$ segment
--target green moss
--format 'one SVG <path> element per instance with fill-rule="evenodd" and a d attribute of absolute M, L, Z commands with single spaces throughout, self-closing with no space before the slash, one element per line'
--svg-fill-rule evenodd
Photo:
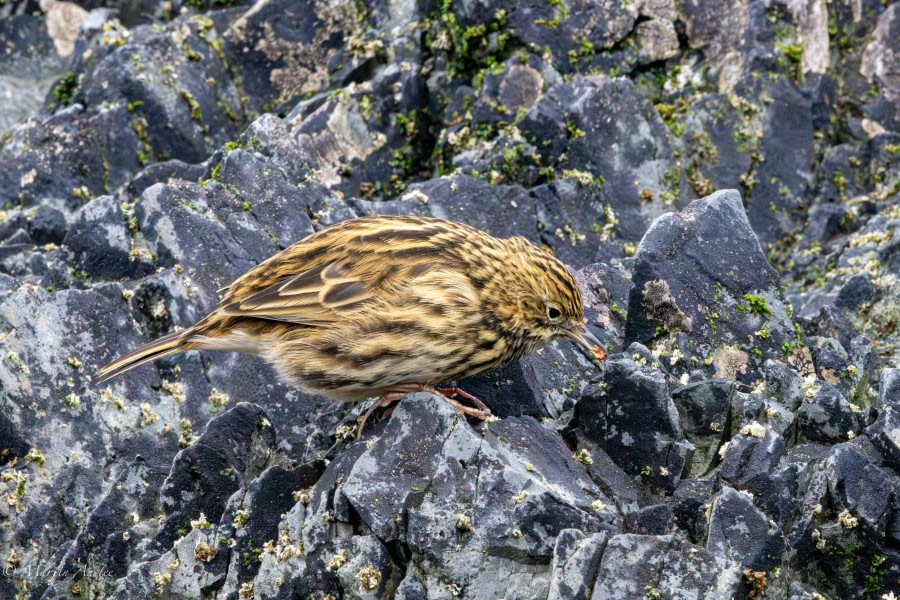
<path fill-rule="evenodd" d="M 182 51 L 185 57 L 190 61 L 199 61 L 203 59 L 203 55 L 199 52 L 193 49 L 186 40 L 182 47 Z"/>
<path fill-rule="evenodd" d="M 568 135 L 569 139 L 577 139 L 586 135 L 585 131 L 578 128 L 576 124 L 572 121 L 567 120 L 566 125 Z"/>
<path fill-rule="evenodd" d="M 793 62 L 798 63 L 802 61 L 804 49 L 803 44 L 799 42 L 796 42 L 792 44 L 779 44 L 777 47 L 787 58 Z"/>
<path fill-rule="evenodd" d="M 191 116 L 196 122 L 200 123 L 203 119 L 202 110 L 200 104 L 187 90 L 183 89 L 179 90 L 179 94 L 183 100 L 187 103 L 190 109 Z"/>
<path fill-rule="evenodd" d="M 767 317 L 771 315 L 771 311 L 767 305 L 765 298 L 750 294 L 745 294 L 744 299 L 747 303 L 749 312 Z"/>
<path fill-rule="evenodd" d="M 433 14 L 427 19 L 425 45 L 430 50 L 438 50 L 434 45 L 435 41 L 449 39 L 451 43 L 449 49 L 442 44 L 439 50 L 447 52 L 448 64 L 448 75 L 452 78 L 467 75 L 471 78 L 477 73 L 483 78 L 483 71 L 498 62 L 495 52 L 504 53 L 510 34 L 506 27 L 506 11 L 502 9 L 497 10 L 492 18 L 484 23 L 465 28 L 460 26 L 452 9 L 452 2 L 448 0 L 441 0 L 437 14 Z"/>
<path fill-rule="evenodd" d="M 687 107 L 681 103 L 677 105 L 666 103 L 659 103 L 654 105 L 657 111 L 665 124 L 676 137 L 681 137 L 684 132 L 684 126 L 679 119 L 679 115 L 685 112 Z"/>
<path fill-rule="evenodd" d="M 836 187 L 840 195 L 843 195 L 845 192 L 847 184 L 847 180 L 841 171 L 836 171 L 832 178 L 832 180 Z"/>
<path fill-rule="evenodd" d="M 493 125 L 489 123 L 478 123 L 475 127 L 475 133 L 476 137 L 483 140 L 487 140 L 492 138 L 495 133 L 495 129 Z"/>
<path fill-rule="evenodd" d="M 77 80 L 76 75 L 72 72 L 66 72 L 58 79 L 52 91 L 53 98 L 62 106 L 66 106 L 70 104 L 73 95 L 77 87 Z"/>
<path fill-rule="evenodd" d="M 804 346 L 802 342 L 784 342 L 782 345 L 782 351 L 784 355 L 790 355 Z"/>
<path fill-rule="evenodd" d="M 517 145 L 506 149 L 503 156 L 503 164 L 501 168 L 502 172 L 507 176 L 511 176 L 518 172 L 521 164 L 522 159 L 523 145 Z"/>

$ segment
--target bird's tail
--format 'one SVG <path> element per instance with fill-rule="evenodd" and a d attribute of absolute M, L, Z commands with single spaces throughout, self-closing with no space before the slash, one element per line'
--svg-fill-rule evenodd
<path fill-rule="evenodd" d="M 97 371 L 97 384 L 102 383 L 135 367 L 160 358 L 194 349 L 197 345 L 189 340 L 192 334 L 192 328 L 184 331 L 174 333 L 167 335 L 141 347 L 134 351 L 113 361 Z"/>

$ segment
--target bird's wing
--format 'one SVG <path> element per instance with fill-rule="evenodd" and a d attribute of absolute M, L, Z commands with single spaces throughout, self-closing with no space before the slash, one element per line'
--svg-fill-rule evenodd
<path fill-rule="evenodd" d="M 235 281 L 231 286 L 216 313 L 221 315 L 261 318 L 308 325 L 325 325 L 343 320 L 362 310 L 399 305 L 404 300 L 399 297 L 418 286 L 441 281 L 436 272 L 447 269 L 465 271 L 454 249 L 467 240 L 485 234 L 464 225 L 424 217 L 367 217 L 340 223 L 304 239 L 265 261 Z"/>
<path fill-rule="evenodd" d="M 332 262 L 306 270 L 295 276 L 280 281 L 245 298 L 222 306 L 217 312 L 224 315 L 261 318 L 310 325 L 323 325 L 346 317 L 369 303 L 376 302 L 379 292 L 374 284 L 385 278 L 372 273 L 371 262 L 357 265 Z"/>

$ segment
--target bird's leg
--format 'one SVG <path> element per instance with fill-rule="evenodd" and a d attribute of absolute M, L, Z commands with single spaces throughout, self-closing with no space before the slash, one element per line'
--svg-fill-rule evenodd
<path fill-rule="evenodd" d="M 377 408 L 383 407 L 387 407 L 400 400 L 404 396 L 405 392 L 398 392 L 393 391 L 389 392 L 386 392 L 377 400 L 369 408 L 361 417 L 357 419 L 357 428 L 356 439 L 360 438 L 365 425 L 368 419 Z"/>
<path fill-rule="evenodd" d="M 437 392 L 448 397 L 456 395 L 471 401 L 479 408 L 490 413 L 489 407 L 476 397 L 466 392 L 457 386 L 457 382 L 453 381 L 454 382 L 449 382 L 448 386 L 440 388 L 436 388 Z"/>
<path fill-rule="evenodd" d="M 391 394 L 403 394 L 415 392 L 427 392 L 436 395 L 449 404 L 461 414 L 472 416 L 481 420 L 485 420 L 492 415 L 488 407 L 475 397 L 457 388 L 453 388 L 437 389 L 429 385 L 412 383 L 414 384 L 400 384 L 387 389 L 383 398 Z M 456 394 L 473 401 L 479 404 L 477 408 L 467 407 L 451 397 Z"/>

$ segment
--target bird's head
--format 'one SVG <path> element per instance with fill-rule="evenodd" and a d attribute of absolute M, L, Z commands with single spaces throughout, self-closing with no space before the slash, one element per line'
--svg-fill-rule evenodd
<path fill-rule="evenodd" d="M 498 308 L 498 316 L 504 325 L 526 337 L 529 349 L 542 347 L 555 339 L 566 337 L 583 347 L 594 360 L 605 360 L 607 353 L 601 342 L 587 329 L 582 297 L 572 272 L 560 261 L 546 251 L 536 247 L 523 238 L 513 238 L 507 241 L 513 246 L 511 256 L 515 256 L 519 264 L 510 264 L 497 276 L 504 289 L 500 294 L 504 300 Z"/>

